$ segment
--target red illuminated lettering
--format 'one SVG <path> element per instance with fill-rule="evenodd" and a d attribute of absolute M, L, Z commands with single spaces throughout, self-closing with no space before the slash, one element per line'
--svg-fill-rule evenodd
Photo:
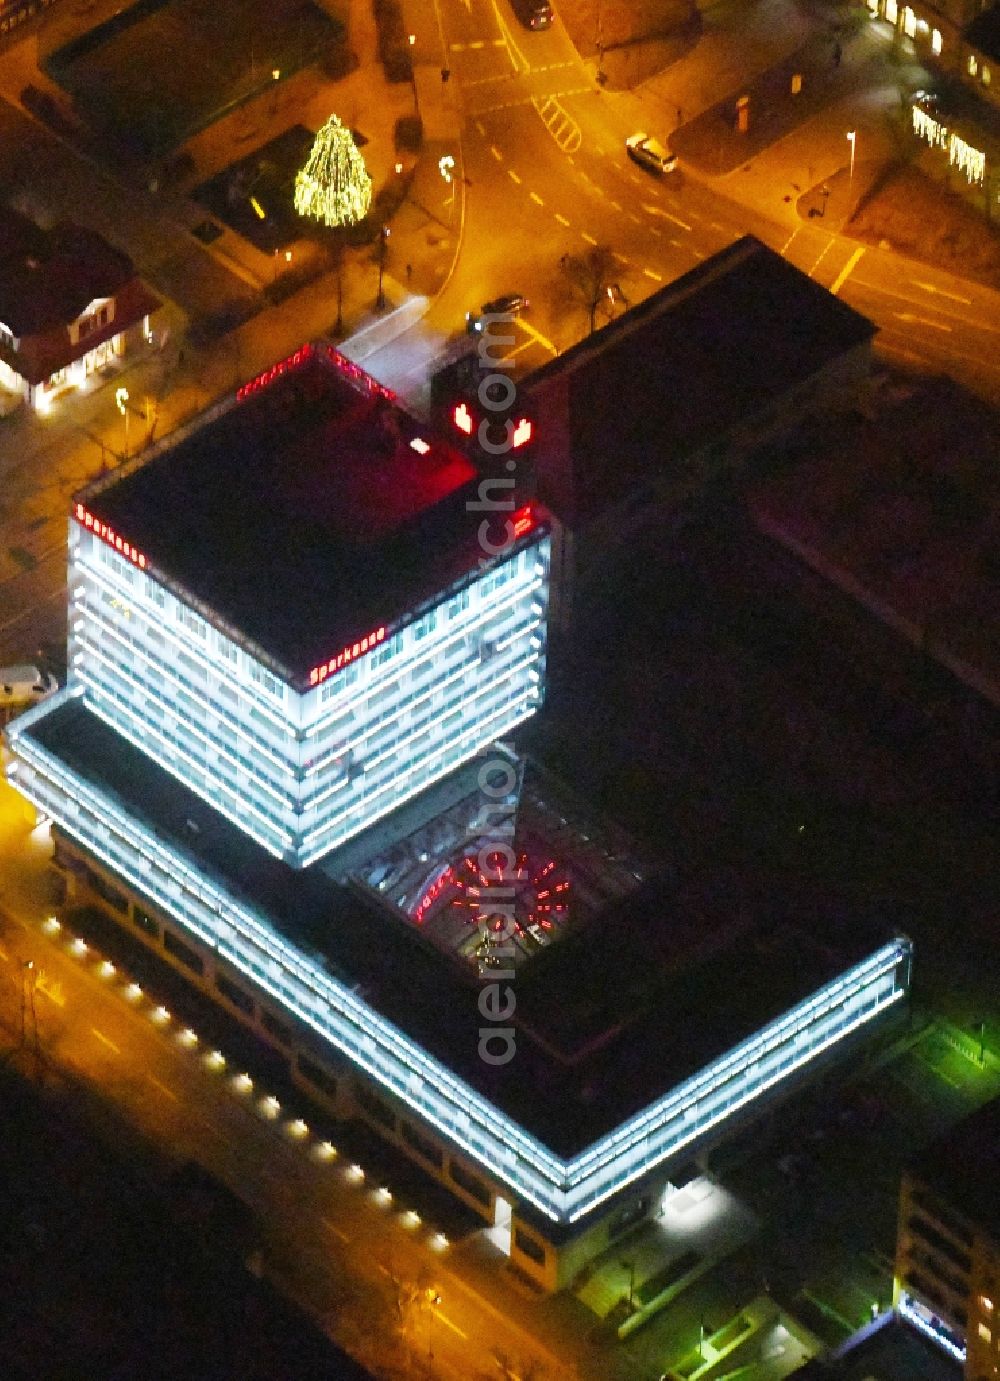
<path fill-rule="evenodd" d="M 514 514 L 512 522 L 514 536 L 519 537 L 531 530 L 534 525 L 534 520 L 531 512 L 530 505 L 526 507 Z"/>
<path fill-rule="evenodd" d="M 142 569 L 146 568 L 147 562 L 145 556 L 134 546 L 117 533 L 108 525 L 95 518 L 81 503 L 75 503 L 73 511 L 74 517 L 85 529 L 91 531 L 130 561 Z"/>
<path fill-rule="evenodd" d="M 453 415 L 453 419 L 456 426 L 459 430 L 469 435 L 472 435 L 473 425 L 473 421 L 466 402 L 462 402 L 454 408 Z"/>
<path fill-rule="evenodd" d="M 512 447 L 517 448 L 527 443 L 531 438 L 533 430 L 532 422 L 527 418 L 521 418 L 516 424 L 512 436 Z"/>
<path fill-rule="evenodd" d="M 366 653 L 386 638 L 386 626 L 381 626 L 361 639 L 345 647 L 327 662 L 312 669 L 309 674 L 310 685 L 316 685 L 329 675 L 341 669 L 357 657 Z"/>

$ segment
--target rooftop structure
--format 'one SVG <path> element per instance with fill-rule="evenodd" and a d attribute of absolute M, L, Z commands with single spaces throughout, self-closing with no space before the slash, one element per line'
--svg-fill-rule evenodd
<path fill-rule="evenodd" d="M 476 472 L 461 453 L 427 431 L 395 401 L 394 395 L 330 347 L 308 345 L 239 390 L 234 400 L 164 445 L 126 474 L 91 487 L 79 497 L 85 509 L 142 553 L 146 568 L 250 647 L 277 674 L 301 691 L 310 685 L 310 672 L 332 655 L 381 626 L 394 626 L 476 567 L 483 552 L 478 535 L 481 516 L 466 509 L 476 492 Z"/>
<path fill-rule="evenodd" d="M 563 522 L 573 528 L 639 494 L 644 487 L 691 482 L 693 459 L 712 446 L 723 449 L 752 435 L 763 440 L 784 415 L 797 416 L 785 401 L 799 394 L 801 407 L 817 380 L 836 374 L 846 360 L 869 346 L 875 329 L 870 322 L 759 241 L 747 235 L 534 372 L 524 383 L 527 406 L 545 419 L 534 442 L 540 494 Z"/>

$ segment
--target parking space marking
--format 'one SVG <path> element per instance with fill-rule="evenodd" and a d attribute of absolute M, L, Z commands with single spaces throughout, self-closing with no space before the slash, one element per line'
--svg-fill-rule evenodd
<path fill-rule="evenodd" d="M 495 144 L 491 144 L 490 149 L 492 156 L 499 162 L 503 162 L 503 155 L 502 153 Z"/>
<path fill-rule="evenodd" d="M 180 1103 L 180 1098 L 178 1094 L 154 1076 L 147 1073 L 146 1077 L 150 1083 L 166 1096 L 175 1102 Z"/>
<path fill-rule="evenodd" d="M 350 1236 L 328 1218 L 324 1217 L 321 1221 L 326 1228 L 344 1242 L 348 1243 L 352 1240 Z"/>
<path fill-rule="evenodd" d="M 555 213 L 555 218 L 559 223 L 565 227 L 570 227 L 570 221 L 560 213 Z"/>
<path fill-rule="evenodd" d="M 597 240 L 586 231 L 582 231 L 581 236 L 586 242 L 593 246 L 597 246 Z"/>
<path fill-rule="evenodd" d="M 117 1054 L 121 1053 L 120 1047 L 97 1028 L 91 1027 L 92 1034 L 107 1047 Z"/>
<path fill-rule="evenodd" d="M 508 175 L 515 184 L 520 185 L 522 181 L 521 177 L 512 169 L 508 169 Z"/>
<path fill-rule="evenodd" d="M 647 267 L 643 268 L 643 274 L 647 277 L 656 282 L 661 283 L 663 282 L 663 276 Z"/>
<path fill-rule="evenodd" d="M 536 192 L 532 191 L 528 194 L 530 199 L 539 206 L 544 206 L 544 201 Z"/>

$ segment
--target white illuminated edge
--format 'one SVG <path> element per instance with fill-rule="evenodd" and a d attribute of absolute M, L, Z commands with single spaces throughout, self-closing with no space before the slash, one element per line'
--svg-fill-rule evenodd
<path fill-rule="evenodd" d="M 964 1364 L 967 1356 L 967 1349 L 954 1343 L 942 1324 L 938 1324 L 932 1311 L 906 1292 L 901 1292 L 897 1306 L 899 1314 L 916 1329 L 957 1361 Z"/>
<path fill-rule="evenodd" d="M 275 930 L 265 917 L 238 901 L 191 861 L 26 735 L 33 724 L 73 697 L 65 690 L 21 716 L 7 731 L 14 755 L 7 773 L 18 790 L 117 874 L 336 1047 L 370 1077 L 555 1222 L 573 1222 L 876 1017 L 907 994 L 911 945 L 902 937 L 885 945 L 784 1015 L 567 1162 L 556 1155 Z M 818 1042 L 802 1036 L 813 1024 L 833 1022 L 844 1005 L 870 994 L 872 1002 Z M 801 1038 L 800 1052 L 763 1079 L 752 1072 L 781 1048 L 794 1048 Z M 712 1116 L 694 1111 L 736 1078 L 743 1082 Z M 901 987 L 893 976 L 904 965 Z"/>

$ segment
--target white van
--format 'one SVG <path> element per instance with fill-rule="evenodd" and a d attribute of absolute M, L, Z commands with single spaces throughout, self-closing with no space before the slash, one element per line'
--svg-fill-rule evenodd
<path fill-rule="evenodd" d="M 36 666 L 26 664 L 0 667 L 0 724 L 8 722 L 16 714 L 54 693 L 58 688 L 58 682 L 51 674 L 42 672 Z"/>

